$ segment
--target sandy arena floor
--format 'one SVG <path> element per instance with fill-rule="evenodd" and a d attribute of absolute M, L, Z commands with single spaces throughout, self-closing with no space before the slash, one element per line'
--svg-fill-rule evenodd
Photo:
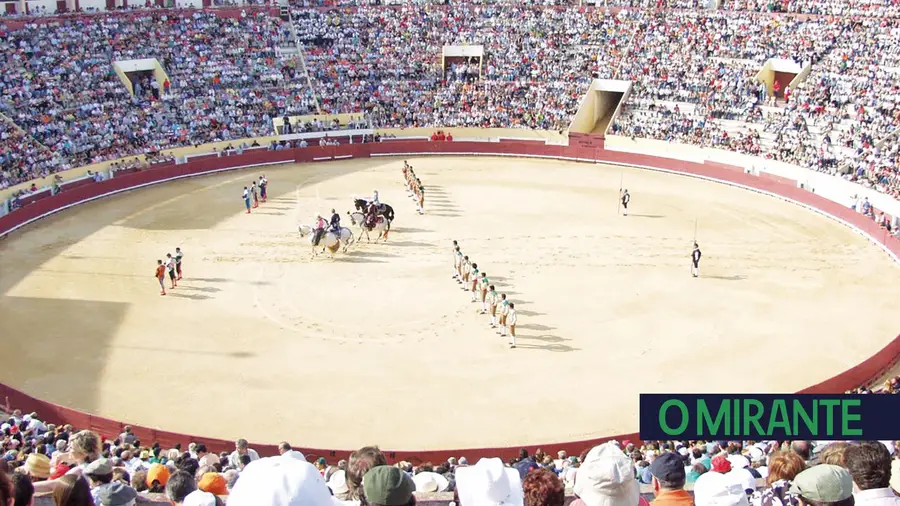
<path fill-rule="evenodd" d="M 271 200 L 249 217 L 242 212 L 241 189 L 260 173 L 244 171 L 176 182 L 97 201 L 46 219 L 0 243 L 0 317 L 5 333 L 0 381 L 54 402 L 127 421 L 195 434 L 320 447 L 353 448 L 373 442 L 390 449 L 433 449 L 563 441 L 637 430 L 639 392 L 791 392 L 852 366 L 878 350 L 897 333 L 895 301 L 900 293 L 900 270 L 873 244 L 833 221 L 777 199 L 686 177 L 584 164 L 489 158 L 427 158 L 410 160 L 426 186 L 428 214 L 419 217 L 402 187 L 399 158 L 269 168 Z M 308 244 L 295 233 L 299 222 L 310 223 L 315 211 L 348 210 L 351 196 L 377 190 L 398 211 L 393 233 L 386 244 L 360 244 L 345 255 L 310 261 Z M 511 351 L 451 278 L 453 238 L 519 306 L 519 347 Z M 185 279 L 169 296 L 160 297 L 153 274 L 156 260 L 180 245 L 185 253 Z M 691 279 L 688 262 L 695 221 L 704 254 L 701 279 Z M 616 215 L 616 196 L 621 176 L 633 196 L 630 217 Z"/>

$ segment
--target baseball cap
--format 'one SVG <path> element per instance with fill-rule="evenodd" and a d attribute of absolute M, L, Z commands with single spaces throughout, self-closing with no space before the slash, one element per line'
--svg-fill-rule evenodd
<path fill-rule="evenodd" d="M 715 456 L 711 461 L 712 471 L 719 473 L 726 473 L 731 471 L 732 467 L 731 463 L 726 457 L 722 456 Z"/>
<path fill-rule="evenodd" d="M 835 502 L 847 499 L 853 494 L 853 485 L 852 478 L 847 470 L 839 466 L 827 464 L 820 464 L 807 469 L 796 475 L 790 488 L 791 493 L 799 494 L 806 499 L 821 502 Z"/>
<path fill-rule="evenodd" d="M 167 484 L 170 474 L 168 467 L 166 465 L 158 464 L 153 464 L 147 472 L 146 485 L 151 486 L 154 481 L 158 481 L 163 487 Z"/>
<path fill-rule="evenodd" d="M 686 479 L 686 475 L 685 468 L 683 459 L 676 453 L 667 452 L 657 457 L 650 466 L 650 473 L 659 480 L 670 482 L 678 482 Z"/>
<path fill-rule="evenodd" d="M 386 506 L 403 506 L 409 503 L 415 487 L 411 478 L 403 471 L 395 467 L 382 465 L 374 467 L 363 476 L 363 485 L 366 499 L 370 503 Z"/>
<path fill-rule="evenodd" d="M 228 495 L 226 480 L 223 476 L 215 472 L 209 472 L 204 474 L 203 474 L 198 483 L 198 488 L 202 491 L 211 493 L 215 495 Z"/>
<path fill-rule="evenodd" d="M 88 475 L 105 475 L 112 474 L 112 466 L 109 460 L 104 458 L 101 458 L 94 461 L 87 465 L 84 469 L 84 473 Z"/>

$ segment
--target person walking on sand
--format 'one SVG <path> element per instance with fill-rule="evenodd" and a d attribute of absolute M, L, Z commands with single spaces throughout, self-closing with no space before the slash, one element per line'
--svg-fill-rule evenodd
<path fill-rule="evenodd" d="M 171 289 L 173 289 L 177 286 L 176 279 L 176 264 L 175 260 L 170 253 L 167 253 L 165 265 L 170 277 L 171 285 Z"/>
<path fill-rule="evenodd" d="M 500 331 L 497 332 L 502 336 L 506 336 L 507 330 L 507 318 L 509 310 L 509 302 L 505 293 L 500 295 Z"/>
<path fill-rule="evenodd" d="M 490 327 L 492 328 L 496 328 L 497 318 L 496 314 L 497 310 L 497 306 L 499 301 L 499 294 L 497 293 L 494 285 L 490 285 L 489 290 L 488 297 L 490 308 L 490 314 L 491 318 Z"/>
<path fill-rule="evenodd" d="M 516 338 L 515 329 L 517 321 L 517 315 L 514 303 L 510 303 L 507 318 L 507 322 L 509 326 L 510 338 L 509 343 L 511 348 L 516 348 Z"/>
<path fill-rule="evenodd" d="M 243 190 L 242 198 L 244 201 L 247 215 L 251 213 L 251 198 L 250 193 L 248 187 L 245 186 Z"/>
<path fill-rule="evenodd" d="M 182 264 L 183 254 L 180 247 L 176 247 L 175 261 L 176 273 L 177 275 L 176 280 L 182 280 Z"/>
<path fill-rule="evenodd" d="M 162 260 L 158 260 L 156 269 L 155 274 L 160 286 L 161 291 L 161 295 L 166 295 L 165 287 L 164 283 L 165 277 L 165 268 Z"/>

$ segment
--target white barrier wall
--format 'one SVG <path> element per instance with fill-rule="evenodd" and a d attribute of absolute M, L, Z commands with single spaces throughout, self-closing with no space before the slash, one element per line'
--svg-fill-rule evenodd
<path fill-rule="evenodd" d="M 794 180 L 815 193 L 848 207 L 853 203 L 853 197 L 857 195 L 860 199 L 867 197 L 874 206 L 892 216 L 900 216 L 900 202 L 890 196 L 835 176 L 787 163 L 720 149 L 708 148 L 692 145 L 649 139 L 636 139 L 620 136 L 606 136 L 605 149 L 658 156 L 701 163 L 707 161 L 736 166 Z"/>

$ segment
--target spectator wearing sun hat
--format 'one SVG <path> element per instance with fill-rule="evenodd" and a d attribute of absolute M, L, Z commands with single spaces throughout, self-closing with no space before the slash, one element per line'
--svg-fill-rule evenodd
<path fill-rule="evenodd" d="M 684 461 L 678 454 L 667 452 L 656 458 L 650 467 L 650 472 L 653 477 L 652 484 L 656 498 L 650 504 L 654 506 L 693 506 L 694 501 L 691 495 L 684 490 L 686 475 Z"/>
<path fill-rule="evenodd" d="M 412 506 L 416 505 L 415 490 L 415 484 L 408 474 L 398 468 L 391 466 L 377 466 L 366 473 L 363 479 L 364 492 L 367 504 L 371 506 Z"/>
<path fill-rule="evenodd" d="M 337 506 L 341 502 L 332 496 L 322 476 L 312 464 L 296 459 L 279 456 L 259 459 L 247 465 L 232 489 L 227 502 L 228 506 Z"/>
<path fill-rule="evenodd" d="M 499 458 L 482 458 L 475 465 L 458 468 L 456 472 L 456 486 L 460 505 L 497 506 L 523 506 L 523 492 L 521 479 L 518 471 L 514 468 L 507 468 Z"/>
<path fill-rule="evenodd" d="M 749 506 L 748 498 L 741 483 L 734 480 L 733 476 L 719 472 L 709 472 L 700 476 L 695 483 L 694 488 L 694 501 L 696 506 Z"/>
<path fill-rule="evenodd" d="M 648 504 L 640 497 L 639 484 L 635 477 L 634 469 L 631 459 L 627 456 L 615 445 L 608 442 L 591 449 L 585 457 L 575 476 L 574 493 L 578 496 L 580 501 L 572 504 L 588 506 L 635 506 Z"/>
<path fill-rule="evenodd" d="M 33 453 L 29 455 L 24 464 L 23 469 L 33 482 L 36 481 L 47 480 L 50 476 L 51 472 L 50 459 L 45 455 Z"/>
<path fill-rule="evenodd" d="M 450 484 L 448 479 L 444 476 L 438 473 L 429 471 L 424 471 L 416 474 L 412 478 L 415 485 L 416 492 L 434 493 L 448 490 Z"/>
<path fill-rule="evenodd" d="M 853 506 L 855 502 L 853 496 L 853 480 L 849 472 L 842 467 L 828 464 L 821 464 L 809 468 L 797 475 L 791 485 L 790 492 L 798 496 L 800 506 L 821 506 L 826 504 L 830 506 Z"/>

